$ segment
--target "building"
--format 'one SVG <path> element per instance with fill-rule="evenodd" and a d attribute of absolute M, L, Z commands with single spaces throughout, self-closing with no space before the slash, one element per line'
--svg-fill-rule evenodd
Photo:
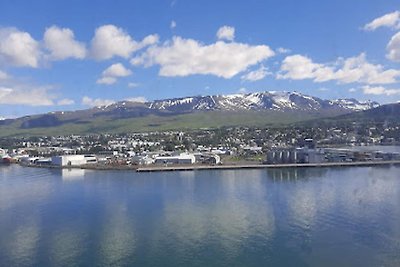
<path fill-rule="evenodd" d="M 35 162 L 34 163 L 38 165 L 50 165 L 52 163 L 52 159 L 50 158 L 42 158 L 35 160 Z"/>
<path fill-rule="evenodd" d="M 97 163 L 97 159 L 95 156 L 91 155 L 64 155 L 60 156 L 52 156 L 51 161 L 52 165 L 61 166 L 80 166 L 85 164 L 96 163 Z"/>
<path fill-rule="evenodd" d="M 132 164 L 137 165 L 148 165 L 153 163 L 154 161 L 150 156 L 146 154 L 147 155 L 136 155 L 131 158 L 131 160 Z"/>
<path fill-rule="evenodd" d="M 317 149 L 299 148 L 297 149 L 279 149 L 271 150 L 267 152 L 266 163 L 269 164 L 283 164 L 304 163 L 321 163 L 325 161 L 325 153 L 323 149 Z"/>
<path fill-rule="evenodd" d="M 219 155 L 217 155 L 209 153 L 204 153 L 196 152 L 198 153 L 194 153 L 195 159 L 197 163 L 201 163 L 214 165 L 219 164 L 221 163 L 221 159 Z"/>
<path fill-rule="evenodd" d="M 195 156 L 192 154 L 179 154 L 181 155 L 171 156 L 159 156 L 155 158 L 155 164 L 194 164 L 196 161 Z"/>
<path fill-rule="evenodd" d="M 281 164 L 298 163 L 299 161 L 298 151 L 297 151 L 293 149 L 274 149 L 276 150 L 271 150 L 267 152 L 266 161 L 265 163 L 270 164 Z"/>
<path fill-rule="evenodd" d="M 325 154 L 323 149 L 308 149 L 306 159 L 306 163 L 320 163 L 325 162 Z"/>
<path fill-rule="evenodd" d="M 219 164 L 221 163 L 220 156 L 216 155 L 208 155 L 203 162 L 207 164 L 211 164 L 214 165 Z"/>

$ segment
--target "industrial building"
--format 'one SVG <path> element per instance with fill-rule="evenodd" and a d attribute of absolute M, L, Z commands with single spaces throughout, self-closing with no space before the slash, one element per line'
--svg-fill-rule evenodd
<path fill-rule="evenodd" d="M 194 164 L 196 161 L 195 156 L 192 154 L 179 154 L 181 155 L 169 156 L 159 156 L 155 158 L 155 164 Z"/>
<path fill-rule="evenodd" d="M 86 164 L 93 163 L 97 163 L 97 158 L 93 155 L 63 155 L 61 156 L 52 156 L 51 161 L 52 165 L 61 166 L 80 166 Z"/>
<path fill-rule="evenodd" d="M 301 163 L 320 163 L 325 162 L 325 153 L 323 149 L 316 149 L 300 148 L 295 149 L 278 149 L 272 150 L 267 152 L 266 163 L 269 164 L 280 164 Z"/>

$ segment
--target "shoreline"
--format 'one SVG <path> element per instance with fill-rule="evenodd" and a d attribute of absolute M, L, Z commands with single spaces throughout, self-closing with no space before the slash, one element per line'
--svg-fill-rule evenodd
<path fill-rule="evenodd" d="M 27 164 L 15 163 L 23 167 L 43 168 L 54 169 L 74 169 L 95 170 L 100 170 L 98 171 L 107 170 L 122 170 L 120 171 L 127 170 L 132 170 L 136 171 L 138 168 L 138 166 L 126 165 L 117 166 L 107 165 L 92 165 L 90 164 L 78 166 L 71 165 L 73 166 L 67 166 L 47 165 Z"/>
<path fill-rule="evenodd" d="M 65 166 L 45 165 L 23 164 L 17 164 L 24 167 L 27 167 L 57 169 L 77 169 L 106 171 L 107 170 L 125 171 L 146 172 L 180 171 L 211 170 L 224 170 L 247 169 L 268 169 L 291 168 L 306 168 L 329 167 L 347 167 L 356 166 L 360 167 L 365 166 L 383 166 L 400 165 L 400 160 L 394 160 L 390 161 L 374 161 L 352 162 L 335 162 L 313 163 L 301 163 L 279 164 L 237 164 L 215 165 L 181 165 L 159 166 L 154 166 L 144 167 L 128 165 L 126 166 L 90 165 L 78 166 Z"/>
<path fill-rule="evenodd" d="M 160 166 L 144 167 L 140 167 L 135 170 L 138 172 L 151 172 L 174 171 L 181 171 L 204 170 L 213 170 L 248 169 L 263 169 L 286 168 L 304 168 L 327 167 L 335 167 L 358 166 L 375 166 L 396 165 L 400 165 L 400 160 L 396 160 L 394 161 L 380 161 L 358 162 L 336 162 L 314 163 L 304 163 L 282 164 L 251 164 L 225 165 L 205 166 L 199 165 L 177 166 Z"/>

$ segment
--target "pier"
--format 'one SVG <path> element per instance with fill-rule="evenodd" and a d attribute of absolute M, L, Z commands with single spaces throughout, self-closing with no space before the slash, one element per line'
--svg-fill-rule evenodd
<path fill-rule="evenodd" d="M 150 172 L 173 171 L 181 171 L 204 170 L 219 170 L 242 169 L 257 169 L 288 168 L 299 168 L 322 167 L 334 167 L 357 166 L 376 166 L 383 165 L 381 166 L 394 165 L 400 165 L 400 160 L 396 160 L 394 161 L 375 161 L 353 162 L 335 162 L 313 163 L 305 163 L 283 164 L 258 164 L 218 165 L 182 165 L 166 166 L 162 166 L 140 167 L 135 170 L 138 172 Z"/>

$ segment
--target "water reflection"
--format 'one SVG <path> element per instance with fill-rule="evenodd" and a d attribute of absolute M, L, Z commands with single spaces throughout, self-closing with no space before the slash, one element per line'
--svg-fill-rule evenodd
<path fill-rule="evenodd" d="M 70 266 L 74 265 L 79 262 L 85 248 L 84 245 L 85 233 L 82 228 L 79 228 L 80 225 L 76 224 L 71 225 L 65 225 L 57 229 L 52 234 L 50 238 L 49 261 L 51 266 Z"/>
<path fill-rule="evenodd" d="M 82 169 L 74 168 L 70 169 L 60 169 L 59 172 L 61 172 L 61 176 L 63 180 L 64 181 L 69 182 L 67 181 L 72 181 L 84 179 L 85 174 L 86 170 Z"/>
<path fill-rule="evenodd" d="M 269 177 L 275 181 L 294 181 L 298 179 L 308 179 L 322 177 L 326 174 L 329 169 L 327 168 L 269 168 L 271 169 L 266 169 L 268 176 Z"/>
<path fill-rule="evenodd" d="M 37 252 L 37 248 L 40 235 L 38 223 L 33 217 L 33 220 L 29 220 L 19 225 L 11 232 L 7 236 L 10 241 L 6 249 L 6 250 L 10 257 L 10 266 L 28 266 L 32 261 L 34 259 Z M 2 238 L 6 237 L 3 234 Z"/>
<path fill-rule="evenodd" d="M 28 203 L 31 205 L 36 205 L 46 199 L 51 193 L 52 188 L 47 180 L 49 176 L 49 171 L 46 169 L 33 169 L 27 173 L 15 171 L 21 169 L 21 167 L 13 165 L 9 166 L 0 166 L 0 212 L 8 209 L 16 208 L 20 206 L 24 206 Z M 0 219 L 3 214 L 0 213 Z"/>
<path fill-rule="evenodd" d="M 5 171 L 0 167 L 0 266 L 30 265 L 51 266 L 93 265 L 102 266 L 127 265 L 178 266 L 238 265 L 307 266 L 340 266 L 347 265 L 370 266 L 395 266 L 400 260 L 400 181 L 398 177 L 399 167 L 376 168 L 368 167 L 334 168 L 203 171 L 137 174 L 133 172 L 34 169 L 15 166 Z"/>
<path fill-rule="evenodd" d="M 122 262 L 126 262 L 131 255 L 132 257 L 135 249 L 135 230 L 126 208 L 125 204 L 119 204 L 114 203 L 112 204 L 107 204 L 105 219 L 101 226 L 99 243 L 100 243 L 99 261 L 102 266 L 115 266 Z"/>
<path fill-rule="evenodd" d="M 151 253 L 160 257 L 165 257 L 169 247 L 173 248 L 174 257 L 182 259 L 185 264 L 190 260 L 190 255 L 200 255 L 211 249 L 216 253 L 222 253 L 225 260 L 232 260 L 242 253 L 243 248 L 253 238 L 262 238 L 266 244 L 268 239 L 273 237 L 275 230 L 275 220 L 272 207 L 266 198 L 266 189 L 263 183 L 263 173 L 255 171 L 245 179 L 235 171 L 225 171 L 221 172 L 197 172 L 195 178 L 188 177 L 187 173 L 179 173 L 179 179 L 174 185 L 174 192 L 185 193 L 180 195 L 164 194 L 164 206 L 162 216 L 157 222 L 156 230 L 151 238 Z"/>

